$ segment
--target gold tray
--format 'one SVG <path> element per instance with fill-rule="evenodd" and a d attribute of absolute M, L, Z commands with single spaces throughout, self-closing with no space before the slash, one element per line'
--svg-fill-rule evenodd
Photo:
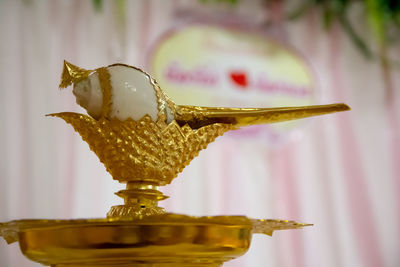
<path fill-rule="evenodd" d="M 126 267 L 139 266 L 221 266 L 224 262 L 235 258 L 245 253 L 250 246 L 252 233 L 263 233 L 271 235 L 274 230 L 300 228 L 307 225 L 291 221 L 275 220 L 258 220 L 240 216 L 194 217 L 176 214 L 163 214 L 134 220 L 94 219 L 60 220 L 21 220 L 0 224 L 0 233 L 8 243 L 19 241 L 20 247 L 23 254 L 30 259 L 45 265 L 60 267 L 122 266 Z"/>

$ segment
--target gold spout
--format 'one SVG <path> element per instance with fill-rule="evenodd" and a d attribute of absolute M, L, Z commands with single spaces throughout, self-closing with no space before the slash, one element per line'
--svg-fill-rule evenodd
<path fill-rule="evenodd" d="M 212 108 L 208 107 L 184 106 L 177 106 L 176 114 L 178 122 L 187 123 L 192 127 L 196 129 L 214 123 L 226 123 L 238 127 L 248 126 L 258 124 L 264 124 L 280 122 L 304 118 L 338 112 L 350 110 L 350 107 L 345 104 L 342 103 L 338 104 L 291 107 L 267 108 L 222 108 L 216 107 Z"/>

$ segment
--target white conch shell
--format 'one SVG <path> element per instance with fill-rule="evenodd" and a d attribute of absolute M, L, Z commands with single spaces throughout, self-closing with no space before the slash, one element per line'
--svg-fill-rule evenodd
<path fill-rule="evenodd" d="M 75 94 L 77 104 L 78 104 L 87 110 L 88 114 L 94 118 L 97 119 L 100 117 L 102 108 L 103 99 L 103 95 L 97 73 L 93 73 L 88 76 L 88 78 L 74 84 L 73 91 L 74 96 Z"/>
<path fill-rule="evenodd" d="M 157 86 L 152 78 L 147 74 L 139 69 L 125 65 L 120 64 L 116 64 L 103 68 L 109 73 L 109 80 L 111 87 L 111 108 L 108 117 L 123 120 L 130 118 L 134 120 L 140 120 L 143 116 L 148 115 L 156 122 L 159 118 L 160 111 L 164 111 L 166 116 L 167 122 L 171 122 L 174 118 L 167 103 L 167 98 L 160 101 L 159 97 L 166 98 L 166 97 Z M 76 98 L 76 102 L 81 106 L 86 109 L 89 115 L 96 119 L 100 118 L 102 114 L 102 109 L 104 104 L 103 94 L 104 90 L 100 81 L 102 73 L 96 70 L 91 73 L 86 78 L 74 83 L 73 92 Z M 157 95 L 157 88 L 159 91 Z"/>
<path fill-rule="evenodd" d="M 137 121 L 148 115 L 156 122 L 170 123 L 174 120 L 181 126 L 187 124 L 194 130 L 210 124 L 219 123 L 229 124 L 240 127 L 258 124 L 265 124 L 297 119 L 343 111 L 350 110 L 348 106 L 342 103 L 327 105 L 321 105 L 297 107 L 267 108 L 241 108 L 219 107 L 206 107 L 175 105 L 148 74 L 137 68 L 122 64 L 115 64 L 92 71 L 83 69 L 64 61 L 64 68 L 61 79 L 60 88 L 65 88 L 74 83 L 73 93 L 76 97 L 77 103 L 86 109 L 89 115 L 96 119 L 103 117 L 124 120 L 130 118 Z"/>

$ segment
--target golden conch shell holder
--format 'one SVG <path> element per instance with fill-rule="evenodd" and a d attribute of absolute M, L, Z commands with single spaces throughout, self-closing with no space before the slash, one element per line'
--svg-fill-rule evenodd
<path fill-rule="evenodd" d="M 58 113 L 50 116 L 60 117 L 73 126 L 99 158 L 113 178 L 120 182 L 127 183 L 127 189 L 116 193 L 125 200 L 125 205 L 116 206 L 108 213 L 108 217 L 132 217 L 164 213 L 162 208 L 157 207 L 157 201 L 167 198 L 156 188 L 170 183 L 197 154 L 217 137 L 234 128 L 232 125 L 219 123 L 208 125 L 193 131 L 188 125 L 181 127 L 174 121 L 168 124 L 157 124 L 147 115 L 137 122 L 131 119 L 123 121 L 116 119 L 104 119 L 96 120 L 86 115 L 74 113 Z"/>
<path fill-rule="evenodd" d="M 149 77 L 156 91 L 158 104 L 159 119 L 155 121 L 147 114 L 137 121 L 130 118 L 123 120 L 110 117 L 112 91 L 109 70 L 105 68 L 96 69 L 103 92 L 103 107 L 100 118 L 96 119 L 90 116 L 68 112 L 49 115 L 62 119 L 71 125 L 89 145 L 114 179 L 126 184 L 126 189 L 115 193 L 124 199 L 124 205 L 113 206 L 104 219 L 56 220 L 20 220 L 0 224 L 0 235 L 9 243 L 19 241 L 21 252 L 30 259 L 46 265 L 60 267 L 131 266 L 218 266 L 245 253 L 249 247 L 252 233 L 260 233 L 271 235 L 276 230 L 301 228 L 308 225 L 284 220 L 266 220 L 252 219 L 242 216 L 195 217 L 183 215 L 166 213 L 164 209 L 158 206 L 158 201 L 167 198 L 159 190 L 159 186 L 169 184 L 198 153 L 217 137 L 228 131 L 247 125 L 281 121 L 346 110 L 347 106 L 343 104 L 295 108 L 267 109 L 242 109 L 193 107 L 176 105 L 166 97 L 154 80 Z M 60 87 L 78 83 L 88 78 L 94 72 L 79 68 L 65 61 Z M 165 110 L 167 106 L 175 117 L 172 121 L 167 123 Z M 131 67 L 118 64 L 110 66 Z M 141 71 L 132 67 L 136 71 Z"/>

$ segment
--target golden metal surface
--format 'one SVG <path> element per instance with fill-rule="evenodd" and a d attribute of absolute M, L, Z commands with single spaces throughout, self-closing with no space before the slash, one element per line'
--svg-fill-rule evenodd
<path fill-rule="evenodd" d="M 170 183 L 198 153 L 217 137 L 222 135 L 227 131 L 232 130 L 244 125 L 282 121 L 347 110 L 347 106 L 343 104 L 333 104 L 335 105 L 286 108 L 264 109 L 248 109 L 188 107 L 179 106 L 177 113 L 178 117 L 187 120 L 188 124 L 181 126 L 175 121 L 168 124 L 161 120 L 154 122 L 148 114 L 138 121 L 130 119 L 123 121 L 101 117 L 98 121 L 87 115 L 67 112 L 49 115 L 62 119 L 73 126 L 99 158 L 113 178 L 121 182 L 145 186 L 162 186 Z M 112 207 L 107 216 L 112 217 L 138 217 L 164 213 L 165 210 L 156 206 L 159 200 L 165 199 L 164 195 L 157 190 L 139 188 L 129 189 L 116 193 L 125 200 L 125 204 Z M 106 100 L 105 105 L 109 106 L 110 100 Z M 221 122 L 210 122 L 216 119 Z"/>
<path fill-rule="evenodd" d="M 58 220 L 20 220 L 0 224 L 0 235 L 9 243 L 18 241 L 22 252 L 30 259 L 44 264 L 58 267 L 139 266 L 217 266 L 246 252 L 249 247 L 253 233 L 261 233 L 271 235 L 275 230 L 296 229 L 310 225 L 297 223 L 293 221 L 277 220 L 252 219 L 242 216 L 194 217 L 168 213 L 158 205 L 158 201 L 168 198 L 159 191 L 159 187 L 170 183 L 195 156 L 211 142 L 228 131 L 249 125 L 284 121 L 348 110 L 348 106 L 344 104 L 317 106 L 282 108 L 219 108 L 184 106 L 175 105 L 152 78 L 147 74 L 156 94 L 158 103 L 158 116 L 156 122 L 147 114 L 137 121 L 130 118 L 123 121 L 110 117 L 113 89 L 107 68 L 96 68 L 103 95 L 103 100 L 100 119 L 95 119 L 86 115 L 68 112 L 49 114 L 62 119 L 73 127 L 89 145 L 114 179 L 126 184 L 126 189 L 115 193 L 124 199 L 124 204 L 112 207 L 105 219 Z M 87 78 L 94 71 L 82 69 L 65 61 L 60 87 L 63 88 Z M 172 114 L 174 119 L 168 123 L 167 117 Z M 121 64 L 116 64 L 137 69 L 137 68 Z"/>
<path fill-rule="evenodd" d="M 125 204 L 112 207 L 107 216 L 112 217 L 137 217 L 165 213 L 164 209 L 157 207 L 158 201 L 167 198 L 157 190 L 145 188 L 151 186 L 157 186 L 169 184 L 198 153 L 217 137 L 234 128 L 232 125 L 216 123 L 194 130 L 187 125 L 181 127 L 175 121 L 169 124 L 155 122 L 147 115 L 138 121 L 130 119 L 124 121 L 102 118 L 96 120 L 86 115 L 74 113 L 59 113 L 50 115 L 61 118 L 73 126 L 99 158 L 113 178 L 124 183 L 141 185 L 137 188 L 128 188 L 116 194 L 125 199 Z"/>
<path fill-rule="evenodd" d="M 90 70 L 86 70 L 78 67 L 64 60 L 64 64 L 61 79 L 61 81 L 59 85 L 59 88 L 65 88 L 74 83 L 76 83 L 87 78 L 92 71 Z"/>
<path fill-rule="evenodd" d="M 91 150 L 95 152 L 113 178 L 121 182 L 133 182 L 159 186 L 169 184 L 198 153 L 217 137 L 234 128 L 232 125 L 218 123 L 206 126 L 196 130 L 191 129 L 188 125 L 181 127 L 175 121 L 167 125 L 156 123 L 147 115 L 137 122 L 131 119 L 123 121 L 116 119 L 102 119 L 96 120 L 86 115 L 76 113 L 65 112 L 51 115 L 50 116 L 58 117 L 72 125 L 75 129 L 89 145 Z"/>
<path fill-rule="evenodd" d="M 242 216 L 193 217 L 184 215 L 172 214 L 156 215 L 134 220 L 112 219 L 64 220 L 23 220 L 0 224 L 0 234 L 10 243 L 19 241 L 21 250 L 25 256 L 32 260 L 46 265 L 59 266 L 93 266 L 97 264 L 103 266 L 141 266 L 145 264 L 155 264 L 150 266 L 191 266 L 220 266 L 223 262 L 237 257 L 245 253 L 250 245 L 252 234 L 258 232 L 260 228 L 268 229 L 271 234 L 275 230 L 300 228 L 304 226 L 290 221 L 268 220 L 252 220 Z"/>
<path fill-rule="evenodd" d="M 350 110 L 350 109 L 346 104 L 341 103 L 337 104 L 291 107 L 267 108 L 218 108 L 190 106 L 177 106 L 176 111 L 176 121 L 189 124 L 192 128 L 196 128 L 215 123 L 225 123 L 230 124 L 236 127 L 241 127 L 259 124 L 266 124 L 287 121 L 304 118 L 338 112 Z"/>
<path fill-rule="evenodd" d="M 99 80 L 101 87 L 103 95 L 103 100 L 101 114 L 102 117 L 108 117 L 111 111 L 112 105 L 112 88 L 111 84 L 110 75 L 107 69 L 105 68 L 101 68 L 97 69 Z"/>

